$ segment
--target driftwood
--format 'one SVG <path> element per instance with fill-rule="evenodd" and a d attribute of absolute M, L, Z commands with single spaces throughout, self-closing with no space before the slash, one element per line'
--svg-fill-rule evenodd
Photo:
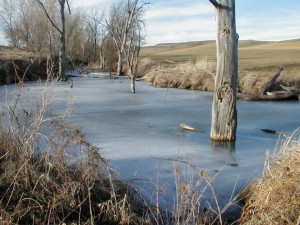
<path fill-rule="evenodd" d="M 194 132 L 198 132 L 198 130 L 190 126 L 183 123 L 180 123 L 180 127 L 184 130 L 193 131 Z"/>
<path fill-rule="evenodd" d="M 268 83 L 264 91 L 263 90 L 264 95 L 265 93 L 270 91 L 274 85 L 276 81 L 280 75 L 283 70 L 284 70 L 283 67 L 280 66 L 275 74 L 272 78 Z"/>
<path fill-rule="evenodd" d="M 298 98 L 298 93 L 296 92 L 290 92 L 286 91 L 286 92 L 282 94 L 264 95 L 244 95 L 242 94 L 238 95 L 238 99 L 240 100 L 247 101 L 264 101 L 271 100 L 269 101 L 277 100 L 290 99 L 294 99 Z"/>
<path fill-rule="evenodd" d="M 237 98 L 241 100 L 248 101 L 265 101 L 269 100 L 271 101 L 275 100 L 292 99 L 299 99 L 300 101 L 300 88 L 296 87 L 289 87 L 282 85 L 280 85 L 283 90 L 281 91 L 274 91 L 272 92 L 270 91 L 283 70 L 283 67 L 278 67 L 278 69 L 276 73 L 273 77 L 268 83 L 263 93 L 264 94 L 256 95 L 251 95 L 239 94 Z"/>
<path fill-rule="evenodd" d="M 296 91 L 300 93 L 300 88 L 298 87 L 289 87 L 282 85 L 280 85 L 281 88 L 286 91 L 293 91 L 291 92 Z"/>
<path fill-rule="evenodd" d="M 204 132 L 206 131 L 201 131 L 195 128 L 190 126 L 183 123 L 180 123 L 180 127 L 184 130 L 196 132 Z"/>
<path fill-rule="evenodd" d="M 287 93 L 287 91 L 274 91 L 272 92 L 266 92 L 267 95 L 272 96 L 282 95 Z"/>

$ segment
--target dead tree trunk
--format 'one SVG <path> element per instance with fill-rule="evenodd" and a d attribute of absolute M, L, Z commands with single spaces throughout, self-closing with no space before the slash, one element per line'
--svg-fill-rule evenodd
<path fill-rule="evenodd" d="M 268 92 L 271 90 L 275 83 L 278 78 L 283 70 L 284 70 L 283 67 L 280 66 L 275 74 L 272 78 L 268 83 L 266 87 L 263 92 L 263 94 L 267 94 L 265 93 Z"/>
<path fill-rule="evenodd" d="M 60 10 L 61 18 L 62 28 L 59 28 L 59 26 L 55 24 L 55 23 L 48 13 L 44 5 L 41 0 L 37 0 L 37 1 L 41 6 L 50 22 L 55 29 L 59 32 L 60 36 L 60 45 L 59 66 L 59 77 L 64 80 L 66 79 L 66 39 L 65 34 L 66 30 L 65 23 L 65 4 L 67 4 L 70 15 L 71 13 L 71 12 L 68 0 L 58 0 L 60 6 Z"/>
<path fill-rule="evenodd" d="M 118 59 L 117 72 L 117 76 L 121 76 L 122 74 L 123 65 L 124 55 L 123 57 L 124 53 L 123 47 L 121 47 L 121 49 L 118 53 Z"/>
<path fill-rule="evenodd" d="M 216 7 L 217 33 L 217 68 L 215 82 L 215 87 L 212 110 L 212 119 L 211 132 L 210 136 L 212 140 L 223 141 L 234 141 L 236 137 L 237 117 L 236 104 L 237 78 L 238 74 L 238 51 L 237 47 L 238 41 L 238 36 L 236 32 L 235 15 L 235 0 L 208 0 Z"/>
<path fill-rule="evenodd" d="M 61 35 L 61 43 L 60 41 L 61 47 L 60 51 L 59 68 L 59 73 L 62 79 L 65 80 L 66 78 L 66 45 L 65 28 L 65 0 L 60 0 L 60 7 L 62 24 Z"/>

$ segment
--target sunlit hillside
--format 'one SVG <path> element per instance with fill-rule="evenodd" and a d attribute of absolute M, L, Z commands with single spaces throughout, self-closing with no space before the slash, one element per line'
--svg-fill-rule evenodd
<path fill-rule="evenodd" d="M 239 67 L 242 69 L 256 69 L 265 68 L 282 65 L 285 67 L 296 66 L 300 66 L 300 38 L 295 40 L 292 40 L 276 42 L 256 41 L 252 40 L 242 41 L 239 42 Z M 173 43 L 165 44 L 161 44 L 153 46 L 145 47 L 142 50 L 143 57 L 147 57 L 157 62 L 165 63 L 164 62 L 192 61 L 203 58 L 214 60 L 216 59 L 216 48 L 215 41 L 204 41 L 200 42 Z"/>

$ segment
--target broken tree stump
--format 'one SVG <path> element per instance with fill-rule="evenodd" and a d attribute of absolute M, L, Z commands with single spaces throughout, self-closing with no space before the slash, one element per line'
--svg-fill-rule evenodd
<path fill-rule="evenodd" d="M 267 94 L 265 93 L 268 92 L 272 90 L 272 88 L 274 85 L 276 81 L 280 75 L 283 70 L 284 70 L 282 66 L 279 66 L 277 71 L 270 81 L 268 82 L 266 87 L 264 91 L 263 90 L 263 94 Z"/>

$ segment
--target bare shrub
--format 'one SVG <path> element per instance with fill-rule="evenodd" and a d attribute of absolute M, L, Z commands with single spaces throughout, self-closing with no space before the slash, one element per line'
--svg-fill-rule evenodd
<path fill-rule="evenodd" d="M 237 220 L 239 216 L 238 212 L 234 215 L 226 215 L 228 209 L 231 207 L 236 205 L 237 199 L 234 195 L 235 190 L 233 189 L 232 195 L 227 204 L 223 206 L 219 204 L 217 196 L 215 192 L 213 184 L 218 173 L 214 176 L 211 176 L 207 171 L 196 168 L 192 163 L 192 156 L 186 161 L 178 160 L 174 160 L 174 164 L 173 168 L 174 174 L 174 185 L 172 182 L 172 193 L 174 189 L 173 203 L 174 201 L 173 208 L 164 208 L 162 205 L 164 201 L 164 196 L 167 191 L 168 184 L 162 184 L 154 183 L 155 190 L 150 201 L 153 207 L 151 207 L 152 216 L 154 217 L 155 224 L 166 225 L 170 224 L 177 225 L 186 225 L 190 224 L 194 225 L 199 224 L 228 224 Z M 159 179 L 159 175 L 158 173 L 157 183 Z"/>
<path fill-rule="evenodd" d="M 282 146 L 278 155 L 273 158 L 267 157 L 265 167 L 264 175 L 253 184 L 249 186 L 243 194 L 246 199 L 246 203 L 243 212 L 240 223 L 243 224 L 299 224 L 300 220 L 300 198 L 299 194 L 300 172 L 300 155 L 299 128 L 292 136 L 288 137 Z"/>
<path fill-rule="evenodd" d="M 137 206 L 132 196 L 133 190 L 125 183 L 120 184 L 115 179 L 109 165 L 100 155 L 99 149 L 89 143 L 80 129 L 71 127 L 70 122 L 72 108 L 68 107 L 63 115 L 50 116 L 49 106 L 54 98 L 53 83 L 47 83 L 40 86 L 36 94 L 36 99 L 32 100 L 32 95 L 26 97 L 26 92 L 22 86 L 18 87 L 12 98 L 7 100 L 5 113 L 1 117 L 0 138 L 0 207 L 1 223 L 6 222 L 10 224 L 61 224 L 65 223 L 112 224 L 148 224 L 147 220 L 134 213 Z M 122 215 L 117 209 L 122 209 Z M 108 205 L 104 209 L 103 205 Z"/>

